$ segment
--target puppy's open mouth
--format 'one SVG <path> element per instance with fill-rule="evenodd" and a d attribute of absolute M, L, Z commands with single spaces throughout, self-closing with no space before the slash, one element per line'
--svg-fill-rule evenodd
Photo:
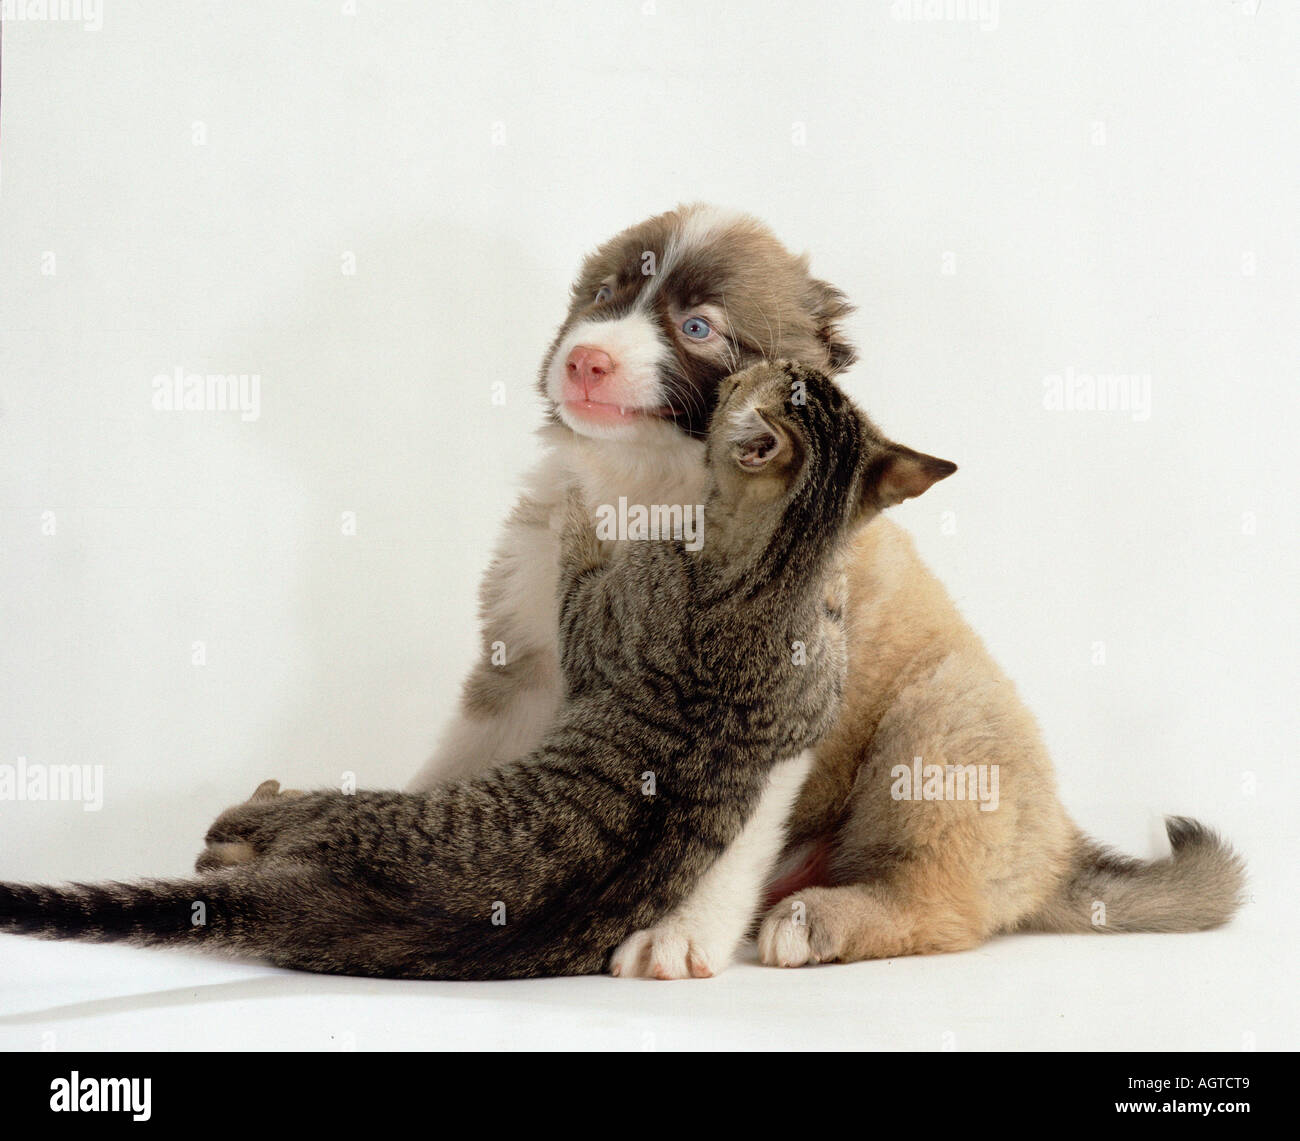
<path fill-rule="evenodd" d="M 643 419 L 674 419 L 683 413 L 668 405 L 657 407 L 634 407 L 583 399 L 567 399 L 562 402 L 565 409 L 579 418 L 593 423 L 610 424 L 628 423 Z"/>

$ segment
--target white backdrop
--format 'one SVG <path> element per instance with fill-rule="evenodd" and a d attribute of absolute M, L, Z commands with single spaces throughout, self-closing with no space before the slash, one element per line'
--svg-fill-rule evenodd
<path fill-rule="evenodd" d="M 862 353 L 846 384 L 893 437 L 960 462 L 960 475 L 897 513 L 1041 718 L 1069 808 L 1094 835 L 1150 855 L 1154 820 L 1174 810 L 1220 825 L 1249 856 L 1255 899 L 1235 928 L 1261 940 L 1295 930 L 1297 675 L 1296 371 L 1300 361 L 1297 84 L 1300 14 L 1292 3 L 1237 3 L 725 4 L 112 3 L 77 24 L 12 19 L 4 24 L 0 255 L 0 764 L 103 766 L 103 804 L 0 802 L 0 875 L 11 880 L 184 872 L 211 817 L 269 775 L 293 785 L 331 784 L 348 769 L 365 785 L 402 785 L 430 750 L 476 645 L 475 586 L 521 474 L 536 454 L 536 370 L 582 253 L 627 224 L 681 201 L 703 199 L 753 211 L 860 306 L 849 325 Z M 155 409 L 154 378 L 176 372 L 257 375 L 257 415 Z M 1097 374 L 1149 377 L 1150 412 L 1045 408 L 1050 378 Z M 1239 981 L 1269 1008 L 1263 967 Z"/>

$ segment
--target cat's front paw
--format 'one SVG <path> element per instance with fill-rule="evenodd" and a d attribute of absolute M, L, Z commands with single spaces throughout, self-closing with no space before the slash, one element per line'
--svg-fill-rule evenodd
<path fill-rule="evenodd" d="M 610 964 L 609 973 L 616 977 L 633 978 L 678 979 L 711 977 L 725 968 L 730 956 L 730 946 L 724 951 L 709 947 L 705 940 L 691 937 L 689 930 L 667 921 L 653 928 L 640 930 L 627 937 L 614 952 Z"/>

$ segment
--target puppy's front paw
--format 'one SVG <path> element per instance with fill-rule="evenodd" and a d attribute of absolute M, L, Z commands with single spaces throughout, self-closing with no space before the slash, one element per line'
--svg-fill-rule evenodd
<path fill-rule="evenodd" d="M 723 952 L 710 948 L 703 939 L 693 939 L 688 931 L 669 921 L 652 928 L 638 931 L 629 936 L 615 951 L 610 961 L 610 974 L 617 977 L 637 977 L 663 979 L 710 978 L 725 967 L 730 955 L 730 948 Z"/>
<path fill-rule="evenodd" d="M 788 897 L 774 906 L 765 918 L 760 928 L 757 941 L 760 960 L 765 966 L 794 967 L 831 961 L 838 957 L 829 924 L 819 918 L 816 895 L 819 890 L 814 888 Z"/>

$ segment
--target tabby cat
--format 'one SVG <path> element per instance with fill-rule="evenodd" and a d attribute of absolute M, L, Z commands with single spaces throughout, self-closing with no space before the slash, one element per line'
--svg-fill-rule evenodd
<path fill-rule="evenodd" d="M 954 471 L 954 465 L 890 443 L 821 373 L 779 361 L 756 366 L 725 380 L 707 439 L 706 542 L 694 552 L 680 539 L 602 545 L 577 498 L 570 501 L 560 555 L 561 657 L 567 692 L 557 720 L 536 751 L 522 761 L 421 794 L 380 791 L 281 793 L 273 780 L 215 821 L 194 879 L 54 887 L 0 884 L 0 930 L 63 938 L 214 948 L 259 956 L 281 966 L 330 973 L 409 978 L 486 979 L 600 972 L 620 942 L 677 907 L 739 834 L 782 767 L 803 776 L 808 755 L 837 715 L 847 662 L 842 620 L 832 604 L 839 554 L 857 525 Z"/>

